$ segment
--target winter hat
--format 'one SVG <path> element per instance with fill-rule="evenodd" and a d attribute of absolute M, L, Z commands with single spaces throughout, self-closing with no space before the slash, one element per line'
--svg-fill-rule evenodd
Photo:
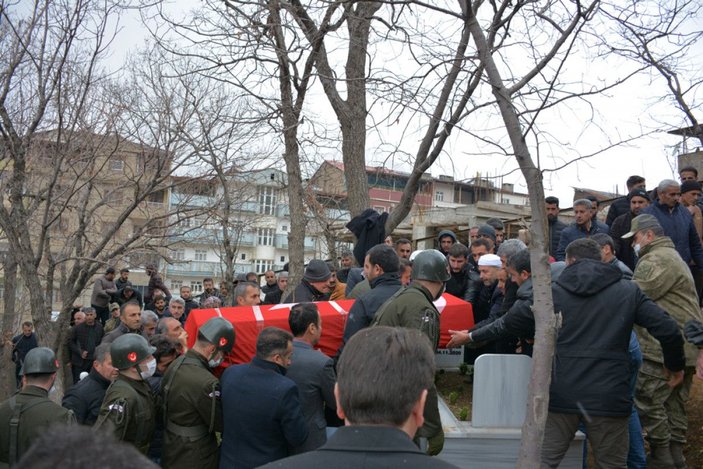
<path fill-rule="evenodd" d="M 311 260 L 305 269 L 303 278 L 310 282 L 322 282 L 328 280 L 331 276 L 331 272 L 325 261 L 315 259 Z"/>
<path fill-rule="evenodd" d="M 631 201 L 632 198 L 636 196 L 644 198 L 649 201 L 651 201 L 649 196 L 646 190 L 641 188 L 634 188 L 627 196 L 627 201 Z"/>
<path fill-rule="evenodd" d="M 492 239 L 494 243 L 496 240 L 496 234 L 495 229 L 490 225 L 486 224 L 479 226 L 478 232 L 477 234 L 479 238 L 482 237 L 487 237 L 491 239 Z"/>
<path fill-rule="evenodd" d="M 696 181 L 692 181 L 688 180 L 690 181 L 685 181 L 681 184 L 680 189 L 682 194 L 694 190 L 701 191 L 701 183 Z"/>
<path fill-rule="evenodd" d="M 457 240 L 456 236 L 454 232 L 450 230 L 444 230 L 440 231 L 436 239 L 440 242 L 443 237 L 450 236 L 453 240 L 455 243 Z"/>

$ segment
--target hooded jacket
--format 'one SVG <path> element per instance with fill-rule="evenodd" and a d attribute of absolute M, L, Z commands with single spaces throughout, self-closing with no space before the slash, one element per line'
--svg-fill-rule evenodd
<path fill-rule="evenodd" d="M 345 344 L 355 333 L 364 328 L 369 327 L 375 316 L 377 310 L 393 295 L 402 288 L 397 271 L 390 273 L 385 273 L 375 278 L 369 282 L 371 289 L 359 297 L 354 303 L 350 309 L 343 335 L 343 344 Z"/>
<path fill-rule="evenodd" d="M 450 230 L 441 230 L 437 236 L 437 244 L 438 248 L 437 249 L 441 251 L 443 254 L 447 255 L 447 252 L 443 251 L 441 247 L 441 243 L 440 242 L 442 238 L 448 236 L 452 238 L 454 243 L 458 242 L 457 241 L 457 238 L 454 232 Z"/>
<path fill-rule="evenodd" d="M 639 261 L 634 274 L 634 279 L 644 293 L 652 299 L 658 306 L 667 311 L 676 322 L 679 328 L 683 329 L 685 323 L 690 320 L 703 321 L 694 283 L 690 270 L 678 254 L 672 241 L 669 237 L 664 236 L 656 238 L 650 243 L 641 248 Z M 638 335 L 643 356 L 645 359 L 659 363 L 663 363 L 662 349 L 659 343 L 644 329 L 637 327 L 636 331 Z M 686 366 L 695 366 L 698 350 L 692 344 L 685 344 Z"/>

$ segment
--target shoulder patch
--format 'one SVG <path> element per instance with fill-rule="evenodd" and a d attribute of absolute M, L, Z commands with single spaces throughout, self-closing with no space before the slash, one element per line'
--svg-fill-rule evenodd
<path fill-rule="evenodd" d="M 118 403 L 113 403 L 108 406 L 108 411 L 112 412 L 113 411 L 119 413 L 124 413 L 124 406 Z"/>

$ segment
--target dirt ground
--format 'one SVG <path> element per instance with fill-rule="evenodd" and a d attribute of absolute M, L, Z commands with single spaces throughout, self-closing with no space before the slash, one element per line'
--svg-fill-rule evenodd
<path fill-rule="evenodd" d="M 689 468 L 703 468 L 703 382 L 695 377 L 687 407 L 689 420 L 688 437 L 688 442 L 685 450 L 685 454 Z M 455 415 L 459 418 L 463 408 L 468 420 L 471 418 L 472 384 L 466 382 L 467 376 L 454 372 L 442 372 L 438 374 L 436 382 L 439 393 Z"/>

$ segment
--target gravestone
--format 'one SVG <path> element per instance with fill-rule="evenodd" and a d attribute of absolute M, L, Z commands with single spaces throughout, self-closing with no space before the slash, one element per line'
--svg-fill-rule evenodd
<path fill-rule="evenodd" d="M 485 354 L 478 357 L 475 362 L 473 388 L 472 427 L 477 428 L 521 428 L 525 416 L 529 381 L 532 365 L 532 359 L 524 355 L 513 355 Z"/>

